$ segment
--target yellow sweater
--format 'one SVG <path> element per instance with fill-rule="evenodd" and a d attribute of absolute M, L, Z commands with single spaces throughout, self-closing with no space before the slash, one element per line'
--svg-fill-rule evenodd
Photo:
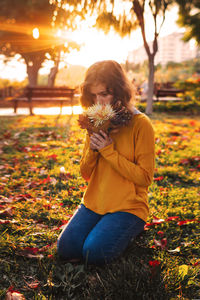
<path fill-rule="evenodd" d="M 142 219 L 146 222 L 149 213 L 148 202 L 148 186 L 152 183 L 154 168 L 154 159 L 155 155 L 154 148 L 154 130 L 148 117 L 142 113 L 134 115 L 133 119 L 128 126 L 122 128 L 116 133 L 110 133 L 113 143 L 105 147 L 98 152 L 95 152 L 89 148 L 89 136 L 87 135 L 80 166 L 81 173 L 84 179 L 89 181 L 87 189 L 82 200 L 85 206 L 96 213 L 101 214 L 109 213 L 120 211 L 128 212 L 134 214 Z"/>

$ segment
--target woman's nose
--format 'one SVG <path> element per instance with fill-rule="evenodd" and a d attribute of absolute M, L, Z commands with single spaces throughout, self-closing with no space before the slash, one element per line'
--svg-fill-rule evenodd
<path fill-rule="evenodd" d="M 96 102 L 97 102 L 101 104 L 103 103 L 103 97 L 102 96 L 97 94 L 96 96 L 96 100 L 95 98 Z"/>

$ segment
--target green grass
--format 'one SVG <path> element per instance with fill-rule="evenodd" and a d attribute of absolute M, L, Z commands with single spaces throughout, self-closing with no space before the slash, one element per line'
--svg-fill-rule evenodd
<path fill-rule="evenodd" d="M 156 134 L 156 168 L 154 181 L 149 189 L 150 216 L 144 232 L 137 237 L 130 245 L 123 256 L 109 265 L 101 267 L 74 264 L 67 262 L 60 261 L 56 252 L 56 240 L 61 230 L 61 226 L 67 222 L 80 202 L 87 184 L 81 177 L 79 171 L 79 162 L 83 145 L 84 132 L 78 128 L 76 117 L 63 116 L 59 118 L 34 116 L 30 117 L 0 117 L 0 232 L 0 298 L 4 300 L 9 289 L 24 295 L 26 299 L 107 299 L 196 299 L 200 298 L 200 248 L 199 229 L 200 201 L 199 180 L 200 158 L 199 154 L 200 138 L 200 122 L 196 117 L 165 114 L 153 114 L 152 119 Z M 65 180 L 60 173 L 60 169 L 64 166 L 67 173 Z"/>

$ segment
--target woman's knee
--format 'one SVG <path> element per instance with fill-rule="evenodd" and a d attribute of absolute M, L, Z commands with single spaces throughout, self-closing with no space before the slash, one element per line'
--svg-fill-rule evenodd
<path fill-rule="evenodd" d="M 57 241 L 57 252 L 59 256 L 66 259 L 71 258 L 80 258 L 82 254 L 82 250 L 81 252 L 82 246 L 81 242 L 78 238 L 73 232 L 72 230 L 68 230 L 67 226 L 66 228 L 60 235 Z"/>
<path fill-rule="evenodd" d="M 89 264 L 94 264 L 101 265 L 106 263 L 110 263 L 114 258 L 113 254 L 108 251 L 110 249 L 104 249 L 103 245 L 97 241 L 90 239 L 86 239 L 86 240 L 83 246 L 82 253 L 83 259 Z"/>
<path fill-rule="evenodd" d="M 57 252 L 59 256 L 63 258 L 67 258 L 69 255 L 69 249 L 68 245 L 71 245 L 69 244 L 68 244 L 67 240 L 66 235 L 62 233 L 58 238 L 57 243 Z"/>

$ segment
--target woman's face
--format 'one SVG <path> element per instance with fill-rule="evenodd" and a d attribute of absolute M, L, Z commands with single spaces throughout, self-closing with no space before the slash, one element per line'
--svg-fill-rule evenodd
<path fill-rule="evenodd" d="M 105 85 L 100 83 L 95 83 L 97 84 L 92 85 L 90 89 L 90 91 L 92 98 L 94 104 L 100 103 L 101 104 L 111 104 L 111 103 L 113 100 L 113 95 L 107 91 L 107 89 Z"/>

